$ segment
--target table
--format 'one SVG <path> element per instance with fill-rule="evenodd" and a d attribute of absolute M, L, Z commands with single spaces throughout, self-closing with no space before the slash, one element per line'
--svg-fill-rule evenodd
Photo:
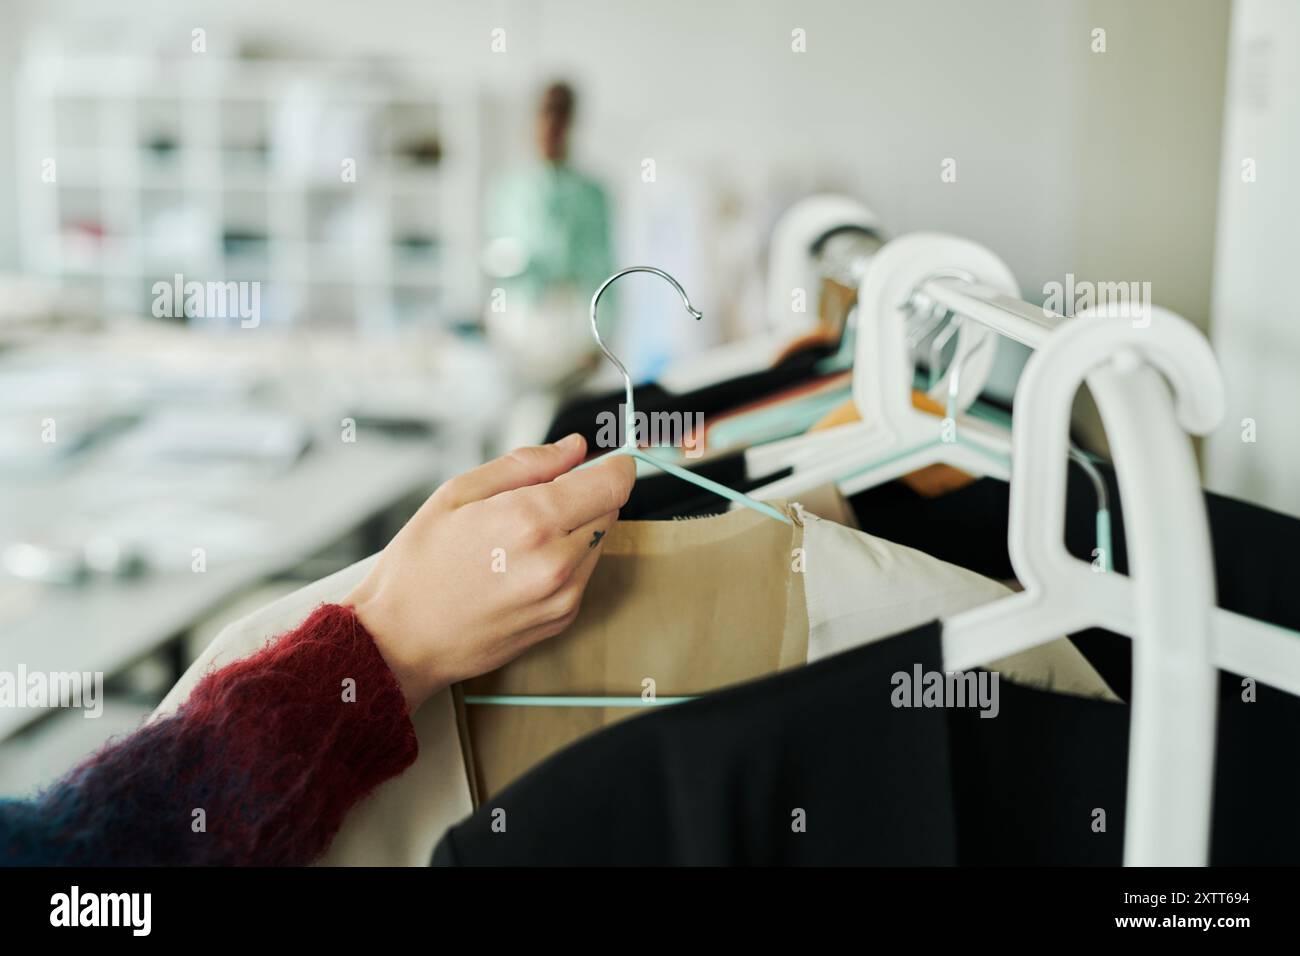
<path fill-rule="evenodd" d="M 212 611 L 242 590 L 290 570 L 408 498 L 431 491 L 440 480 L 481 461 L 485 430 L 499 417 L 509 393 L 483 347 L 453 339 L 373 344 L 319 334 L 202 336 L 186 330 L 131 320 L 94 335 L 51 336 L 21 350 L 0 354 L 0 412 L 17 419 L 21 442 L 33 442 L 44 417 L 58 410 L 60 429 L 84 411 L 122 410 L 147 419 L 158 410 L 197 407 L 231 414 L 281 411 L 299 416 L 311 434 L 311 445 L 293 464 L 231 480 L 202 464 L 194 467 L 194 479 L 155 467 L 149 459 L 123 469 L 120 442 L 129 441 L 132 429 L 75 452 L 42 473 L 0 468 L 0 547 L 23 540 L 91 507 L 91 528 L 101 518 L 131 525 L 137 513 L 123 506 L 154 501 L 213 506 L 233 529 L 252 521 L 256 551 L 237 555 L 210 548 L 206 570 L 196 574 L 182 559 L 136 579 L 96 578 L 84 585 L 37 584 L 0 574 L 0 672 L 102 672 L 107 678 L 170 646 Z M 358 414 L 354 440 L 342 437 L 340 423 L 358 412 L 426 423 L 433 432 L 407 428 L 403 438 Z M 0 741 L 55 710 L 0 706 Z M 42 449 L 35 444 L 18 462 L 35 461 Z M 45 368 L 58 372 L 47 383 Z"/>
<path fill-rule="evenodd" d="M 413 442 L 363 434 L 355 444 L 315 447 L 291 471 L 250 489 L 242 511 L 274 528 L 274 540 L 260 553 L 226 564 L 215 562 L 203 573 L 177 570 L 151 574 L 135 580 L 98 580 L 88 585 L 24 585 L 38 590 L 32 609 L 0 629 L 0 670 L 12 670 L 22 663 L 29 672 L 102 672 L 109 677 L 157 651 L 239 590 L 289 569 L 404 498 L 437 487 L 442 457 L 432 441 Z M 0 708 L 0 741 L 52 711 L 23 708 Z M 29 494 L 25 507 L 57 507 L 58 485 Z"/>

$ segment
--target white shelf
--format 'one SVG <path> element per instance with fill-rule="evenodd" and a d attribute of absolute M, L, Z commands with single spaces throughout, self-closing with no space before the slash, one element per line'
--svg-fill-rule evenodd
<path fill-rule="evenodd" d="M 267 315 L 264 294 L 263 319 L 277 325 L 310 322 L 317 310 L 309 290 L 352 289 L 351 315 L 357 330 L 382 332 L 408 316 L 447 323 L 478 311 L 479 107 L 475 92 L 443 83 L 418 64 L 389 69 L 383 78 L 369 77 L 355 64 L 200 59 L 165 61 L 119 57 L 65 58 L 28 56 L 20 72 L 19 121 L 21 227 L 27 268 L 34 273 L 97 286 L 104 312 L 127 308 L 150 315 L 149 287 L 178 273 L 198 281 L 261 280 L 286 314 Z M 404 148 L 436 140 L 442 151 L 437 165 L 411 160 Z M 356 161 L 356 180 L 347 183 L 340 174 L 344 156 Z M 401 240 L 413 237 L 429 241 L 428 253 L 407 250 Z M 47 158 L 57 163 L 54 184 L 40 179 Z M 102 231 L 99 249 L 90 234 L 68 229 L 73 224 Z"/>

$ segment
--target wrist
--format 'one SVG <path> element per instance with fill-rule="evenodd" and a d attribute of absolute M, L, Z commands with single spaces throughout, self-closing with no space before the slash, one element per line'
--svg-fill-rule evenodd
<path fill-rule="evenodd" d="M 432 668 L 416 654 L 412 653 L 413 642 L 401 638 L 402 630 L 391 620 L 384 603 L 374 596 L 360 590 L 351 594 L 339 603 L 351 610 L 358 623 L 368 634 L 402 690 L 410 712 L 414 713 L 427 699 L 443 688 Z"/>

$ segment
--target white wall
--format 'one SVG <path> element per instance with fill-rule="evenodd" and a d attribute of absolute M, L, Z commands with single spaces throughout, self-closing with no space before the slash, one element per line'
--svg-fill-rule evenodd
<path fill-rule="evenodd" d="M 190 26 L 205 26 L 217 47 L 222 33 L 258 31 L 308 53 L 330 56 L 423 57 L 479 81 L 498 108 L 492 152 L 501 162 L 518 154 L 538 83 L 556 73 L 574 78 L 582 95 L 578 154 L 615 189 L 627 234 L 639 235 L 626 216 L 685 183 L 717 183 L 716 195 L 763 196 L 755 227 L 762 229 L 783 203 L 817 186 L 848 189 L 875 205 L 892 233 L 921 228 L 951 230 L 987 243 L 1010 263 L 1031 297 L 1069 271 L 1081 278 L 1151 280 L 1156 300 L 1203 324 L 1208 310 L 1228 4 L 1225 0 L 1079 0 L 1047 3 L 1040 0 L 769 0 L 542 0 L 538 2 L 251 0 L 115 0 L 45 0 L 31 7 L 40 19 L 114 18 L 117 29 L 94 28 L 104 38 L 127 33 L 186 48 Z M 728 297 L 699 248 L 667 249 L 662 264 L 696 280 L 705 310 L 724 308 Z M 647 156 L 657 160 L 659 183 L 640 183 L 640 162 Z M 940 183 L 940 162 L 947 156 L 958 162 L 958 182 Z M 489 52 L 489 30 L 506 28 L 508 52 Z M 1107 53 L 1090 52 L 1090 30 L 1107 29 Z M 807 53 L 791 52 L 791 30 L 807 31 Z"/>
<path fill-rule="evenodd" d="M 1223 427 L 1208 441 L 1207 478 L 1211 488 L 1300 515 L 1300 308 L 1289 283 L 1295 276 L 1300 249 L 1296 225 L 1300 215 L 1300 45 L 1300 6 L 1290 0 L 1238 0 L 1234 15 L 1223 154 L 1217 262 L 1213 302 L 1214 344 L 1224 371 L 1228 395 L 1228 412 Z M 1255 162 L 1255 181 L 1243 180 L 1243 159 Z"/>
<path fill-rule="evenodd" d="M 0 182 L 11 184 L 16 182 L 13 166 L 16 147 L 14 123 L 14 71 L 26 16 L 26 0 L 13 0 L 9 5 L 0 10 Z M 15 267 L 19 258 L 16 226 L 18 213 L 16 186 L 0 188 L 0 271 Z"/>

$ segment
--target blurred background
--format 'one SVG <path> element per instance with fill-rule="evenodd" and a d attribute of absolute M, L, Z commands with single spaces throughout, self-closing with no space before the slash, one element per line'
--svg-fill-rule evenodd
<path fill-rule="evenodd" d="M 1300 373 L 1296 306 L 1282 295 L 1300 215 L 1300 14 L 1288 0 L 911 0 L 423 2 L 315 0 L 1 0 L 0 26 L 0 668 L 104 672 L 103 716 L 0 707 L 0 794 L 31 793 L 114 734 L 134 728 L 222 624 L 379 548 L 439 481 L 512 445 L 541 440 L 561 404 L 620 381 L 594 351 L 585 311 L 593 289 L 617 266 L 645 262 L 675 274 L 706 318 L 686 321 L 666 286 L 633 276 L 603 303 L 610 341 L 638 382 L 656 381 L 700 356 L 706 368 L 735 360 L 729 344 L 792 338 L 834 312 L 833 258 L 782 239 L 783 216 L 808 196 L 842 196 L 881 239 L 924 228 L 980 241 L 1008 263 L 1031 302 L 1065 280 L 1150 282 L 1153 299 L 1209 332 L 1229 380 L 1230 414 L 1201 450 L 1209 487 L 1300 514 Z M 1004 347 L 988 387 L 992 398 L 1009 399 L 1024 355 Z M 791 307 L 790 272 L 811 278 L 806 312 Z M 1084 406 L 1078 427 L 1102 443 Z M 1243 446 L 1246 418 L 1261 438 Z"/>

